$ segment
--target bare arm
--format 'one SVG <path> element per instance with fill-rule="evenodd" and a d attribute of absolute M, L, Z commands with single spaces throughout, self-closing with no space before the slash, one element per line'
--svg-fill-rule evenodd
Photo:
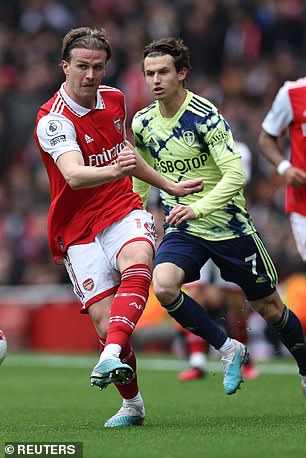
<path fill-rule="evenodd" d="M 288 161 L 287 166 L 282 172 L 282 167 L 280 165 L 285 159 L 278 143 L 278 138 L 269 134 L 263 129 L 262 129 L 260 133 L 259 140 L 259 145 L 262 152 L 265 157 L 278 169 L 279 173 L 283 175 L 287 183 L 293 186 L 298 187 L 306 184 L 306 172 L 299 168 L 292 166 Z"/>
<path fill-rule="evenodd" d="M 137 160 L 137 164 L 136 168 L 130 174 L 138 179 L 143 181 L 159 189 L 161 189 L 171 195 L 179 196 L 183 196 L 201 191 L 203 188 L 203 182 L 202 178 L 199 178 L 191 180 L 187 180 L 177 183 L 168 181 L 164 178 L 155 170 L 149 165 L 146 162 L 128 141 L 126 141 L 127 146 L 123 149 L 119 155 L 127 149 L 131 149 L 135 153 Z"/>
<path fill-rule="evenodd" d="M 146 163 L 136 151 L 131 144 L 127 142 L 127 146 L 122 149 L 118 155 L 118 159 L 115 164 L 104 167 L 93 167 L 85 165 L 82 154 L 78 151 L 72 151 L 62 154 L 58 159 L 56 163 L 64 178 L 73 190 L 94 187 L 123 177 L 132 175 L 156 187 L 164 190 L 172 195 L 182 196 L 202 190 L 203 186 L 202 179 L 189 180 L 179 183 L 173 183 L 163 178 L 151 167 Z"/>
<path fill-rule="evenodd" d="M 82 154 L 78 151 L 71 151 L 61 155 L 58 159 L 56 163 L 64 178 L 71 187 L 74 190 L 93 187 L 118 179 L 130 174 L 136 167 L 136 157 L 133 151 L 129 150 L 119 154 L 117 163 L 106 167 L 93 167 L 85 165 Z"/>
<path fill-rule="evenodd" d="M 273 136 L 269 134 L 264 130 L 262 129 L 259 136 L 259 140 L 258 140 L 261 151 L 266 158 L 276 167 L 280 164 L 280 162 L 284 160 L 284 157 L 278 143 L 278 137 Z"/>

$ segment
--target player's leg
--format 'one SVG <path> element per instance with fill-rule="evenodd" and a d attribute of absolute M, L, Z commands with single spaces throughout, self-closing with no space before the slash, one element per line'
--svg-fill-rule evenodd
<path fill-rule="evenodd" d="M 137 366 L 136 357 L 132 346 L 129 344 L 121 351 L 120 358 L 123 364 L 127 364 L 134 370 L 134 374 L 131 380 L 126 384 L 115 384 L 123 400 L 122 405 L 118 412 L 105 422 L 104 427 L 112 427 L 131 426 L 142 425 L 145 417 L 145 412 L 144 403 L 139 390 L 137 375 Z M 105 344 L 105 339 L 100 339 L 100 346 L 101 354 L 104 350 Z"/>
<path fill-rule="evenodd" d="M 306 342 L 301 323 L 296 314 L 284 304 L 276 290 L 275 292 L 268 296 L 258 300 L 250 302 L 252 306 L 266 321 L 266 322 L 276 330 L 282 342 L 286 347 L 295 359 L 297 363 L 302 382 L 302 388 L 305 395 L 306 395 Z"/>
<path fill-rule="evenodd" d="M 193 237 L 171 234 L 165 237 L 157 252 L 153 274 L 153 284 L 155 295 L 168 312 L 180 325 L 205 339 L 221 353 L 221 360 L 224 366 L 224 389 L 227 394 L 233 394 L 239 387 L 242 381 L 241 366 L 246 359 L 247 353 L 246 347 L 239 342 L 229 338 L 224 330 L 215 324 L 204 309 L 181 289 L 183 283 L 196 280 L 199 276 L 200 267 L 205 261 L 203 254 L 205 247 L 197 243 Z"/>
<path fill-rule="evenodd" d="M 155 245 L 154 247 L 155 239 L 153 216 L 144 211 L 133 211 L 125 218 L 108 229 L 104 235 L 103 244 L 104 250 L 113 268 L 121 273 L 121 280 L 120 285 L 115 295 L 110 312 L 109 325 L 104 353 L 111 356 L 115 356 L 120 354 L 122 348 L 126 346 L 144 309 L 149 293 L 152 276 L 152 267 Z"/>
<path fill-rule="evenodd" d="M 295 359 L 297 363 L 302 382 L 303 393 L 306 395 L 306 343 L 302 325 L 297 315 L 284 304 L 277 291 L 275 291 L 270 295 L 250 302 L 253 307 L 266 321 L 266 322 L 276 330 L 282 342 L 286 347 Z M 268 266 L 272 262 L 268 255 L 259 237 L 254 238 L 260 249 L 261 255 L 265 259 Z M 303 219 L 305 229 L 306 218 Z M 304 242 L 306 241 L 304 232 Z M 305 253 L 305 246 L 304 248 L 304 255 Z"/>
<path fill-rule="evenodd" d="M 305 383 L 306 371 L 306 343 L 301 323 L 297 316 L 284 304 L 276 290 L 276 285 L 278 282 L 278 276 L 274 265 L 259 235 L 256 233 L 231 241 L 227 241 L 227 245 L 232 245 L 233 248 L 231 260 L 225 265 L 226 261 L 223 256 L 223 267 L 221 271 L 223 278 L 229 281 L 236 281 L 244 291 L 247 298 L 253 308 L 264 318 L 267 323 L 275 329 L 278 333 L 282 342 L 288 349 L 297 362 L 303 383 Z"/>
<path fill-rule="evenodd" d="M 206 277 L 206 292 L 205 297 L 206 305 L 206 309 L 210 311 L 210 315 L 220 312 L 224 315 L 219 318 L 224 320 L 222 326 L 226 328 L 231 337 L 247 346 L 248 342 L 248 334 L 247 325 L 249 314 L 251 309 L 246 300 L 244 293 L 238 285 L 232 282 L 225 281 L 221 276 L 220 270 L 211 259 L 205 265 L 206 271 L 202 267 L 201 272 L 201 279 Z M 247 360 L 242 366 L 243 379 L 257 378 L 259 372 L 249 355 Z"/>
<path fill-rule="evenodd" d="M 107 335 L 109 316 L 110 311 L 114 294 L 118 288 L 120 281 L 120 274 L 114 270 L 106 257 L 101 245 L 99 238 L 102 234 L 98 234 L 94 241 L 87 244 L 77 245 L 69 247 L 65 260 L 65 266 L 74 287 L 74 291 L 83 304 L 82 313 L 89 313 L 99 336 L 105 339 Z M 123 366 L 119 359 L 110 367 L 104 368 L 100 375 L 93 371 L 91 379 L 91 383 L 96 385 L 102 388 L 113 382 L 120 382 L 124 383 L 133 377 L 133 370 L 127 365 Z M 101 353 L 100 358 L 104 358 Z"/>
<path fill-rule="evenodd" d="M 101 350 L 100 358 L 91 375 L 91 383 L 104 388 L 110 383 L 114 383 L 123 397 L 127 399 L 136 399 L 141 398 L 138 388 L 136 370 L 136 359 L 133 351 L 128 345 L 122 349 L 120 356 L 112 367 L 99 367 L 100 364 L 103 360 L 103 351 L 109 323 L 109 317 L 115 292 L 117 291 L 120 281 L 120 274 L 111 267 L 101 246 L 101 242 L 97 239 L 88 245 L 80 245 L 69 248 L 65 263 L 69 275 L 74 286 L 74 290 L 83 303 L 82 313 L 89 313 L 98 334 L 100 338 Z M 140 420 L 131 419 L 136 423 Z M 126 422 L 128 426 L 131 422 Z M 95 370 L 98 366 L 99 370 Z"/>
<path fill-rule="evenodd" d="M 151 279 L 152 262 L 154 253 L 155 232 L 152 216 L 144 211 L 134 211 L 118 223 L 104 234 L 103 244 L 104 250 L 114 269 L 121 272 L 121 282 L 112 302 L 109 317 L 109 323 L 105 346 L 102 356 L 102 365 L 111 365 L 119 359 L 122 364 L 136 369 L 136 359 L 133 351 L 129 344 L 130 338 L 144 310 L 148 298 Z M 143 423 L 145 414 L 144 405 L 139 390 L 133 390 L 132 382 L 118 388 L 123 396 L 123 405 L 116 414 L 105 423 L 106 427 L 126 426 L 139 425 Z"/>
<path fill-rule="evenodd" d="M 133 368 L 125 362 L 123 362 L 120 354 L 113 358 L 105 357 L 105 344 L 108 328 L 109 317 L 114 295 L 112 295 L 90 305 L 88 312 L 92 320 L 99 337 L 101 353 L 98 361 L 91 374 L 90 381 L 92 386 L 97 386 L 101 389 L 106 388 L 111 382 L 120 385 L 128 384 L 133 380 L 135 376 Z"/>
<path fill-rule="evenodd" d="M 123 404 L 117 413 L 105 422 L 105 427 L 135 426 L 143 424 L 145 416 L 144 404 L 138 388 L 136 375 L 136 360 L 134 352 L 129 344 L 129 340 L 136 325 L 144 310 L 147 301 L 151 279 L 151 267 L 153 255 L 153 248 L 146 242 L 138 241 L 136 242 L 131 242 L 122 249 L 118 258 L 118 265 L 122 273 L 122 280 L 111 306 L 109 318 L 109 325 L 105 349 L 102 355 L 102 364 L 113 364 L 119 357 L 121 362 L 125 366 L 127 365 L 134 370 L 134 381 L 128 380 L 127 384 L 118 383 L 117 387 L 123 398 Z"/>
<path fill-rule="evenodd" d="M 105 338 L 99 337 L 100 347 L 100 358 L 91 375 L 91 383 L 97 385 L 102 389 L 107 387 L 109 383 L 114 383 L 120 394 L 123 400 L 122 406 L 116 414 L 105 422 L 104 427 L 134 426 L 143 424 L 145 416 L 144 404 L 139 390 L 137 377 L 136 364 L 136 358 L 133 349 L 129 344 L 121 351 L 120 355 L 119 364 L 116 368 L 109 372 L 105 361 L 109 364 L 108 360 L 103 360 L 103 354 L 105 346 Z M 105 329 L 103 325 L 104 319 L 104 313 L 100 313 L 102 302 L 91 305 L 89 312 L 92 318 L 97 331 L 99 335 L 105 334 Z M 107 317 L 109 316 L 111 305 L 111 300 L 107 306 L 103 308 L 108 309 Z M 105 300 L 103 305 L 106 305 Z"/>

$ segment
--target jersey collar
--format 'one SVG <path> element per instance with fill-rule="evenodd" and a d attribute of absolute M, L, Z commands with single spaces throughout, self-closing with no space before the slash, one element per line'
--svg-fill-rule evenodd
<path fill-rule="evenodd" d="M 89 109 L 82 106 L 76 103 L 67 93 L 64 88 L 64 83 L 63 83 L 60 88 L 59 92 L 65 103 L 69 109 L 80 117 L 82 117 L 92 111 L 92 109 Z M 97 101 L 95 109 L 97 110 L 101 109 L 105 109 L 105 105 L 100 92 L 98 89 L 96 99 Z"/>

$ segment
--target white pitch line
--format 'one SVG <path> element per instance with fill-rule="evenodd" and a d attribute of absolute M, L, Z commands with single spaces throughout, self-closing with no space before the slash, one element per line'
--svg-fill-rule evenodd
<path fill-rule="evenodd" d="M 12 367 L 49 367 L 60 368 L 64 367 L 69 368 L 87 368 L 89 369 L 96 364 L 98 358 L 88 356 L 50 355 L 8 354 L 3 364 L 3 369 L 5 366 Z M 183 370 L 187 368 L 187 362 L 182 360 L 157 358 L 138 358 L 138 367 L 142 370 L 179 371 Z M 267 374 L 273 374 L 286 375 L 288 374 L 297 375 L 298 371 L 295 365 L 288 362 L 278 363 L 261 362 L 257 364 L 261 372 Z M 208 361 L 208 372 L 223 372 L 222 364 L 215 361 Z"/>

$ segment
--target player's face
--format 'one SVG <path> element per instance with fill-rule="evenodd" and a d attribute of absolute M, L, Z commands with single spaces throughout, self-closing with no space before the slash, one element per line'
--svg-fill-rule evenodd
<path fill-rule="evenodd" d="M 183 90 L 183 82 L 187 75 L 186 68 L 177 73 L 172 55 L 163 55 L 162 56 L 150 57 L 146 57 L 144 61 L 144 72 L 146 81 L 151 92 L 156 99 L 165 102 L 170 101 L 177 96 L 178 91 Z"/>
<path fill-rule="evenodd" d="M 65 88 L 69 96 L 77 103 L 88 108 L 94 108 L 96 104 L 96 94 L 98 86 L 105 75 L 107 54 L 105 50 L 96 49 L 74 48 L 71 52 L 71 58 L 70 62 L 62 61 L 62 67 L 66 77 L 66 81 Z"/>

